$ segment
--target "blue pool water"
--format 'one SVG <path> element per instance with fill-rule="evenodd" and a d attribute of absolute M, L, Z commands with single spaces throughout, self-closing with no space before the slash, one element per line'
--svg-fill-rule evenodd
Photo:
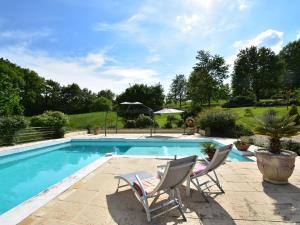
<path fill-rule="evenodd" d="M 130 140 L 107 140 L 87 141 L 73 140 L 66 143 L 34 149 L 20 153 L 17 153 L 4 156 L 0 156 L 0 214 L 1 214 L 34 196 L 98 159 L 102 157 L 107 153 L 112 153 L 118 155 L 161 156 L 186 156 L 195 154 L 200 155 L 201 142 L 197 141 L 184 141 Z M 231 151 L 229 156 L 229 160 L 236 161 L 251 161 Z M 214 142 L 219 146 L 222 144 Z"/>

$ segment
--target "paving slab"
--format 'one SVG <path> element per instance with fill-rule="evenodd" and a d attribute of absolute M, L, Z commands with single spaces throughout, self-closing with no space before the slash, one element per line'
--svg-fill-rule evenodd
<path fill-rule="evenodd" d="M 230 225 L 263 225 L 300 224 L 300 160 L 297 158 L 295 171 L 288 185 L 275 185 L 263 182 L 255 162 L 228 162 L 217 171 L 223 186 L 225 190 L 225 194 L 218 193 L 216 188 L 211 189 L 213 193 L 209 198 L 209 203 L 205 202 L 199 192 L 193 189 L 190 196 L 185 196 L 185 185 L 180 189 L 185 209 L 185 214 L 188 220 L 184 222 L 177 211 L 173 211 L 155 220 L 151 224 L 167 224 Z M 137 225 L 149 224 L 146 220 L 146 216 L 140 204 L 134 196 L 132 191 L 126 187 L 115 193 L 117 182 L 114 176 L 119 174 L 143 170 L 149 171 L 150 173 L 155 174 L 157 165 L 165 164 L 167 160 L 147 158 L 124 158 L 112 157 L 110 160 L 97 169 L 24 220 L 20 224 L 24 225 L 33 224 L 41 224 L 100 225 L 104 224 Z M 163 201 L 165 196 L 158 200 Z"/>

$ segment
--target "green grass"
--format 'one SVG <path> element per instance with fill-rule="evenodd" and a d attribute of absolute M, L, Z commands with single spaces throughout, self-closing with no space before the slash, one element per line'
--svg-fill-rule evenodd
<path fill-rule="evenodd" d="M 87 129 L 88 126 L 92 126 L 90 127 L 97 126 L 104 128 L 105 126 L 105 116 L 106 112 L 92 112 L 94 113 L 89 113 L 79 114 L 69 115 L 69 120 L 70 122 L 68 126 L 66 127 L 67 131 L 82 130 Z M 107 127 L 110 128 L 115 128 L 116 118 L 116 113 L 114 112 L 109 112 L 107 118 Z M 168 114 L 164 114 L 160 115 L 155 115 L 155 121 L 160 125 L 158 126 L 163 127 L 166 122 Z M 118 121 L 118 128 L 123 128 L 124 124 L 123 120 L 119 116 Z M 175 114 L 176 118 L 180 118 L 180 114 Z"/>
<path fill-rule="evenodd" d="M 251 129 L 255 128 L 257 125 L 257 119 L 258 119 L 262 116 L 264 112 L 270 109 L 274 110 L 278 112 L 278 115 L 282 116 L 286 114 L 288 111 L 286 107 L 284 106 L 279 106 L 275 107 L 244 107 L 227 109 L 238 115 L 238 117 L 239 117 L 237 122 L 240 124 L 242 124 Z M 253 113 L 253 117 L 249 117 L 245 116 L 245 109 L 250 109 L 252 112 Z M 300 109 L 300 107 L 298 107 L 298 112 Z"/>
<path fill-rule="evenodd" d="M 238 115 L 238 123 L 242 124 L 251 129 L 253 129 L 257 124 L 257 119 L 262 116 L 262 115 L 266 110 L 271 109 L 276 110 L 279 115 L 283 115 L 288 112 L 285 106 L 271 107 L 245 107 L 225 109 L 220 106 L 222 102 L 213 102 L 211 109 L 229 110 Z M 87 129 L 88 126 L 98 126 L 104 129 L 105 117 L 105 112 L 96 112 L 92 113 L 87 113 L 83 114 L 69 115 L 70 123 L 67 128 L 68 131 L 79 130 Z M 107 128 L 115 128 L 116 118 L 116 112 L 109 112 L 107 119 Z M 163 128 L 169 114 L 163 114 L 161 115 L 155 115 L 155 119 L 159 126 L 159 127 Z M 245 109 L 249 109 L 253 112 L 253 117 L 249 117 L 245 116 Z M 118 128 L 122 128 L 124 125 L 122 120 L 119 116 L 118 123 Z M 179 108 L 178 105 L 168 105 L 168 107 Z M 172 114 L 179 118 L 180 118 L 180 114 Z M 298 107 L 298 111 L 300 112 L 300 107 Z M 175 124 L 172 125 L 175 127 Z M 187 107 L 187 105 L 184 106 Z"/>
<path fill-rule="evenodd" d="M 106 127 L 105 126 L 105 116 L 106 112 L 92 112 L 94 113 L 89 113 L 79 114 L 69 115 L 69 120 L 70 122 L 66 129 L 69 131 L 76 130 L 80 130 L 87 129 L 88 126 L 92 127 L 94 126 L 98 126 L 102 128 Z M 114 112 L 109 112 L 107 118 L 107 127 L 115 127 L 116 117 L 116 113 Z M 122 125 L 122 120 L 118 121 L 118 126 Z"/>

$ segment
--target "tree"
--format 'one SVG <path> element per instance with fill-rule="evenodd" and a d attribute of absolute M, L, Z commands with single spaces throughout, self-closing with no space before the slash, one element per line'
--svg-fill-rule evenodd
<path fill-rule="evenodd" d="M 104 97 L 112 101 L 114 100 L 116 95 L 110 90 L 108 89 L 106 90 L 102 90 L 99 92 L 98 92 L 97 96 L 100 97 Z"/>
<path fill-rule="evenodd" d="M 7 75 L 3 74 L 0 74 L 0 116 L 19 115 L 23 114 L 23 109 L 21 105 L 20 104 L 20 98 L 17 92 L 13 87 Z"/>
<path fill-rule="evenodd" d="M 206 103 L 211 104 L 211 100 L 218 100 L 220 96 L 219 91 L 224 88 L 223 83 L 224 79 L 228 78 L 228 65 L 226 65 L 224 58 L 218 55 L 211 55 L 210 53 L 203 50 L 199 50 L 196 58 L 198 61 L 195 66 L 189 78 L 188 83 L 188 94 L 191 99 L 194 103 L 198 103 L 202 104 Z"/>
<path fill-rule="evenodd" d="M 93 101 L 90 112 L 104 111 L 108 111 L 112 109 L 112 102 L 111 100 L 104 97 L 98 97 Z"/>
<path fill-rule="evenodd" d="M 232 75 L 232 82 L 233 96 L 245 96 L 254 95 L 257 101 L 264 97 L 269 97 L 273 94 L 279 89 L 281 81 L 281 76 L 283 72 L 284 66 L 280 59 L 271 49 L 262 47 L 264 48 L 256 49 L 258 48 L 253 46 L 240 51 L 234 64 L 234 71 Z"/>
<path fill-rule="evenodd" d="M 291 42 L 286 45 L 280 52 L 279 55 L 284 62 L 285 64 L 285 72 L 283 78 L 285 87 L 290 89 L 295 89 L 300 87 L 300 39 L 296 40 L 298 41 Z"/>
<path fill-rule="evenodd" d="M 182 104 L 182 100 L 183 102 L 186 98 L 187 88 L 187 82 L 185 76 L 182 74 L 178 74 L 180 75 L 176 75 L 172 82 L 168 96 L 168 99 L 175 102 L 176 104 L 178 101 L 181 109 Z"/>
<path fill-rule="evenodd" d="M 117 103 L 119 104 L 123 102 L 140 102 L 154 110 L 157 110 L 162 108 L 164 101 L 163 87 L 159 84 L 152 86 L 148 86 L 144 84 L 134 84 L 134 85 L 128 88 L 116 98 Z"/>
<path fill-rule="evenodd" d="M 61 93 L 61 106 L 60 110 L 68 114 L 82 113 L 86 111 L 88 111 L 87 110 L 83 108 L 81 99 L 82 91 L 78 85 L 73 83 L 73 84 L 63 87 Z"/>
<path fill-rule="evenodd" d="M 21 101 L 22 106 L 23 104 L 25 116 L 26 115 L 30 115 L 29 116 L 37 114 L 43 113 L 45 109 L 44 107 L 42 94 L 45 87 L 44 79 L 39 76 L 35 72 L 28 69 L 24 69 L 26 70 L 23 70 L 23 77 L 25 84 L 20 93 Z"/>
<path fill-rule="evenodd" d="M 44 99 L 44 105 L 45 111 L 54 110 L 58 110 L 60 105 L 61 88 L 60 84 L 52 80 L 46 80 L 45 82 L 45 86 L 42 94 Z"/>

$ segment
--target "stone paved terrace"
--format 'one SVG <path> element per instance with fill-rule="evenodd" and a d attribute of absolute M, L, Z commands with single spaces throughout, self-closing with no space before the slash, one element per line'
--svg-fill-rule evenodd
<path fill-rule="evenodd" d="M 255 162 L 246 162 L 240 163 L 228 162 L 219 169 L 218 173 L 226 193 L 219 195 L 212 195 L 209 203 L 204 202 L 199 193 L 193 190 L 191 197 L 185 197 L 184 185 L 181 190 L 184 203 L 186 207 L 186 212 L 187 222 L 183 222 L 178 213 L 174 211 L 159 218 L 154 220 L 152 224 L 181 224 L 228 225 L 234 224 L 247 225 L 261 225 L 300 224 L 300 161 L 298 156 L 295 172 L 290 180 L 290 184 L 279 186 L 266 183 L 261 181 L 261 175 L 258 170 Z M 157 165 L 166 163 L 166 160 L 156 159 L 130 158 L 113 157 L 107 162 L 96 170 L 43 207 L 24 220 L 21 224 L 53 224 L 57 225 L 62 224 L 83 224 L 88 225 L 101 224 L 139 225 L 148 224 L 146 220 L 146 216 L 141 206 L 130 189 L 125 188 L 118 193 L 114 193 L 117 183 L 113 175 L 141 170 L 147 170 L 155 174 Z"/>

